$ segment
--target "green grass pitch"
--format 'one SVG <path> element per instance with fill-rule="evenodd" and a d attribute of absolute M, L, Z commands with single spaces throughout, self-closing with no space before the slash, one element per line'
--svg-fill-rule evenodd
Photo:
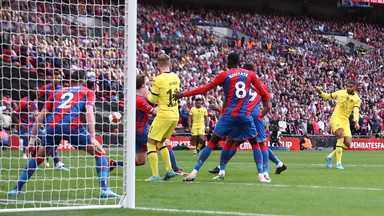
<path fill-rule="evenodd" d="M 220 151 L 214 151 L 199 172 L 195 182 L 187 183 L 182 182 L 182 177 L 178 176 L 165 182 L 144 182 L 151 174 L 149 164 L 136 168 L 136 205 L 140 210 L 122 209 L 106 209 L 96 210 L 14 213 L 1 215 L 34 215 L 38 216 L 47 215 L 143 215 L 349 215 L 384 215 L 384 158 L 382 152 L 344 152 L 343 157 L 344 170 L 331 169 L 326 168 L 324 157 L 330 152 L 320 151 L 288 152 L 276 151 L 275 153 L 289 168 L 280 175 L 274 175 L 275 165 L 270 163 L 271 183 L 258 183 L 256 169 L 253 160 L 252 152 L 239 151 L 228 165 L 224 181 L 216 182 L 212 180 L 213 175 L 207 171 L 219 164 Z M 64 158 L 63 162 L 72 169 L 70 173 L 62 173 L 49 169 L 41 168 L 26 185 L 28 190 L 36 189 L 35 193 L 23 191 L 17 199 L 19 203 L 15 204 L 16 198 L 9 198 L 13 204 L 5 205 L 6 193 L 15 183 L 19 175 L 19 171 L 8 171 L 9 167 L 16 169 L 25 166 L 26 160 L 20 160 L 20 166 L 17 160 L 9 161 L 10 152 L 4 151 L 1 158 L 0 203 L 0 208 L 21 207 L 23 200 L 44 200 L 43 206 L 51 205 L 49 200 L 61 200 L 52 204 L 57 205 L 66 203 L 70 199 L 88 197 L 87 204 L 116 204 L 117 199 L 99 200 L 98 195 L 99 190 L 97 178 L 90 178 L 97 175 L 95 169 L 88 168 L 84 165 L 94 166 L 95 160 L 91 157 L 78 157 Z M 197 159 L 190 151 L 175 151 L 179 167 L 188 173 L 192 170 Z M 111 174 L 109 184 L 115 191 L 121 194 L 122 178 L 122 168 L 117 168 Z M 164 173 L 164 164 L 159 153 L 159 170 L 161 177 Z M 59 180 L 70 175 L 73 177 L 80 176 L 79 180 Z M 85 185 L 96 189 L 84 190 Z M 67 203 L 81 204 L 80 200 Z M 167 210 L 174 209 L 180 210 L 173 213 Z M 68 156 L 70 152 L 63 152 L 64 156 Z M 8 188 L 7 179 L 12 182 Z M 27 202 L 24 207 L 32 207 Z M 118 153 L 110 152 L 112 156 Z M 144 208 L 153 208 L 145 211 Z M 80 152 L 80 156 L 86 155 Z M 48 192 L 53 189 L 53 193 Z"/>

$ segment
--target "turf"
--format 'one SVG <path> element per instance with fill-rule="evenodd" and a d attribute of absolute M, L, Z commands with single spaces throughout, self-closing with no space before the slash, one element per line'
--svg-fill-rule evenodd
<path fill-rule="evenodd" d="M 382 183 L 384 178 L 382 152 L 345 152 L 343 159 L 344 170 L 331 169 L 326 168 L 324 156 L 330 152 L 318 151 L 288 152 L 277 151 L 276 154 L 289 168 L 280 175 L 273 175 L 276 165 L 270 164 L 271 183 L 258 183 L 255 165 L 253 161 L 252 153 L 239 151 L 227 167 L 225 180 L 218 182 L 212 180 L 213 175 L 207 172 L 218 164 L 220 152 L 214 151 L 211 156 L 199 172 L 195 182 L 187 183 L 182 182 L 182 177 L 178 176 L 166 182 L 144 182 L 151 174 L 149 164 L 136 168 L 136 205 L 140 210 L 125 209 L 101 210 L 83 210 L 47 212 L 29 212 L 28 215 L 119 215 L 123 214 L 128 215 L 247 215 L 263 214 L 268 215 L 384 215 L 384 211 L 382 207 L 384 203 L 384 187 Z M 37 171 L 37 175 L 32 177 L 30 182 L 26 184 L 28 192 L 22 192 L 18 198 L 7 198 L 13 201 L 18 200 L 18 204 L 4 204 L 7 197 L 6 192 L 15 184 L 20 171 L 9 171 L 9 167 L 15 169 L 25 167 L 25 160 L 9 160 L 10 152 L 3 152 L 1 157 L 0 208 L 33 207 L 33 204 L 22 204 L 24 200 L 44 200 L 45 204 L 38 204 L 37 207 L 64 204 L 69 199 L 80 198 L 71 202 L 79 205 L 82 197 L 87 197 L 86 205 L 98 203 L 105 204 L 111 204 L 118 203 L 119 199 L 98 199 L 99 190 L 95 170 L 84 165 L 94 166 L 94 159 L 82 157 L 63 158 L 63 162 L 71 167 L 71 173 L 62 173 L 42 168 Z M 188 172 L 192 170 L 197 159 L 190 151 L 175 151 L 179 167 Z M 111 172 L 109 184 L 117 193 L 122 193 L 122 167 Z M 70 174 L 73 179 L 80 175 L 80 181 L 70 180 L 60 181 L 61 177 L 68 178 Z M 164 171 L 164 165 L 160 158 L 159 167 L 162 176 Z M 178 212 L 161 211 L 158 209 L 178 209 Z M 60 200 L 60 203 L 49 203 L 50 200 Z M 149 208 L 160 208 L 151 210 L 143 210 L 144 207 Z M 85 185 L 94 189 L 83 190 Z M 55 189 L 51 198 L 50 189 Z M 188 212 L 188 210 L 197 210 L 201 212 Z M 9 187 L 7 179 L 12 180 Z M 22 216 L 26 213 L 17 213 Z M 64 152 L 65 156 L 70 153 Z"/>

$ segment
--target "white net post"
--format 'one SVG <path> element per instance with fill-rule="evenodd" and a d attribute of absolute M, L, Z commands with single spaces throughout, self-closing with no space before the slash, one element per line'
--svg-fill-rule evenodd
<path fill-rule="evenodd" d="M 124 68 L 125 80 L 125 89 L 124 87 L 125 102 L 124 111 L 125 115 L 124 122 L 124 157 L 125 161 L 124 166 L 124 183 L 123 190 L 126 196 L 123 202 L 123 208 L 135 208 L 135 140 L 136 130 L 135 126 L 136 116 L 136 92 L 134 87 L 136 86 L 136 42 L 137 4 L 137 0 L 126 0 L 125 5 L 125 31 L 124 35 L 125 41 L 125 54 L 124 58 L 125 62 Z"/>
<path fill-rule="evenodd" d="M 135 103 L 134 92 L 135 76 L 136 54 L 136 1 L 112 0 L 4 0 L 1 4 L 0 15 L 2 23 L 0 27 L 0 94 L 2 105 L 10 104 L 9 111 L 3 112 L 6 118 L 11 118 L 22 98 L 26 97 L 29 91 L 35 88 L 40 88 L 52 82 L 55 71 L 59 71 L 64 79 L 60 84 L 63 88 L 69 86 L 70 75 L 74 70 L 81 69 L 87 72 L 87 87 L 94 91 L 96 96 L 95 110 L 96 122 L 96 135 L 107 155 L 107 159 L 124 160 L 124 167 L 117 167 L 108 174 L 107 185 L 114 192 L 124 197 L 122 198 L 100 198 L 100 185 L 95 157 L 84 151 L 71 150 L 70 143 L 62 141 L 58 151 L 59 159 L 70 171 L 57 171 L 53 157 L 49 157 L 50 168 L 42 163 L 25 184 L 18 196 L 9 196 L 9 192 L 14 188 L 23 172 L 29 160 L 23 159 L 22 145 L 19 145 L 20 131 L 15 122 L 5 129 L 0 126 L 0 131 L 5 131 L 9 137 L 9 146 L 0 146 L 0 212 L 19 212 L 57 210 L 82 209 L 134 207 L 135 183 L 134 161 L 135 151 L 135 133 L 134 124 Z M 112 124 L 109 117 L 112 112 L 120 112 L 124 119 L 120 124 Z M 134 24 L 130 25 L 123 19 L 129 15 Z M 29 109 L 24 112 L 30 117 L 35 112 Z M 133 145 L 127 147 L 122 141 Z M 82 122 L 86 122 L 84 112 Z M 12 101 L 17 105 L 12 107 Z"/>

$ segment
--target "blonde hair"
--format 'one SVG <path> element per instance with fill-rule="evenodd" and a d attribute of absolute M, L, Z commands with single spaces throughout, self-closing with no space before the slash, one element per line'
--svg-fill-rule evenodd
<path fill-rule="evenodd" d="M 158 63 L 158 67 L 165 67 L 169 66 L 170 61 L 170 57 L 166 54 L 162 54 L 158 57 L 157 61 Z"/>

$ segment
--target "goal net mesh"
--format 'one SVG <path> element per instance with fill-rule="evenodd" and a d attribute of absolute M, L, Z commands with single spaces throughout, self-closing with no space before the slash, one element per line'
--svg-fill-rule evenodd
<path fill-rule="evenodd" d="M 26 208 L 119 205 L 120 198 L 100 198 L 100 186 L 95 157 L 85 151 L 76 151 L 68 140 L 62 140 L 57 149 L 59 160 L 68 171 L 56 170 L 61 166 L 53 156 L 47 156 L 49 167 L 43 162 L 25 184 L 18 196 L 10 196 L 9 192 L 16 186 L 29 160 L 23 157 L 23 148 L 28 142 L 28 132 L 22 129 L 30 130 L 30 120 L 41 110 L 45 103 L 41 88 L 54 82 L 56 74 L 60 75 L 59 86 L 68 87 L 72 72 L 78 70 L 85 70 L 87 75 L 85 85 L 95 93 L 96 139 L 102 144 L 108 160 L 123 160 L 123 124 L 114 122 L 118 116 L 110 115 L 115 111 L 123 115 L 124 103 L 123 93 L 124 75 L 124 24 L 125 2 L 121 0 L 55 0 L 51 1 L 39 0 L 3 0 L 1 4 L 0 57 L 0 94 L 1 98 L 0 119 L 1 142 L 0 161 L 0 209 L 22 209 Z M 116 163 L 116 168 L 108 173 L 107 184 L 111 190 L 119 195 L 123 195 L 123 168 Z M 84 112 L 82 118 L 83 125 L 88 128 Z"/>

